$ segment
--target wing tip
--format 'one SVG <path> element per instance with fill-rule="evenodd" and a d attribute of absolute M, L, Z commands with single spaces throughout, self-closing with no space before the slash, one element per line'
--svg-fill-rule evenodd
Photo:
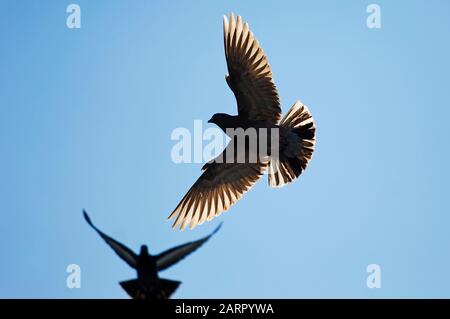
<path fill-rule="evenodd" d="M 174 222 L 171 226 L 171 227 L 174 231 L 175 229 L 179 228 L 179 230 L 180 232 L 184 230 L 181 226 L 183 225 L 179 225 L 179 223 Z"/>
<path fill-rule="evenodd" d="M 174 222 L 171 227 L 173 229 L 179 228 L 180 233 L 181 232 L 184 231 L 187 227 L 189 224 L 189 230 L 193 230 L 196 227 L 202 224 L 198 223 L 193 223 L 187 222 L 187 219 L 182 220 L 184 221 Z M 210 235 L 211 236 L 218 232 L 222 227 L 223 223 L 223 221 L 222 220 L 219 224 L 213 231 Z"/>
<path fill-rule="evenodd" d="M 83 214 L 84 218 L 88 224 L 92 226 L 92 222 L 90 218 L 85 209 L 81 210 L 83 211 Z"/>
<path fill-rule="evenodd" d="M 176 219 L 172 225 L 172 229 L 180 228 L 179 229 L 179 231 L 184 231 L 184 230 L 186 226 L 186 221 L 187 219 L 185 215 L 182 219 L 181 214 L 181 212 L 178 212 L 178 215 Z"/>
<path fill-rule="evenodd" d="M 223 224 L 223 222 L 222 220 L 219 224 L 214 230 L 211 234 L 211 236 L 217 233 L 221 228 Z"/>
<path fill-rule="evenodd" d="M 179 227 L 181 229 L 179 229 L 180 231 L 184 230 L 180 227 L 183 226 L 179 224 L 181 224 L 181 221 L 178 217 L 176 221 L 175 219 L 175 221 L 172 225 L 172 229 L 175 229 Z"/>
<path fill-rule="evenodd" d="M 175 214 L 176 210 L 174 211 L 168 216 L 166 220 L 168 221 L 172 219 L 173 219 L 173 218 Z"/>

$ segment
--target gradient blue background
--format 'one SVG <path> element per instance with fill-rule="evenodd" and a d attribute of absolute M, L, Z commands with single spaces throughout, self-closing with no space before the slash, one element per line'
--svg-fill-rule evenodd
<path fill-rule="evenodd" d="M 0 187 L 1 209 L 0 236 L 0 297 L 127 298 L 117 283 L 135 275 L 84 222 L 81 211 L 87 209 L 95 223 L 107 233 L 136 250 L 145 242 L 155 254 L 172 246 L 206 235 L 223 219 L 224 227 L 210 242 L 181 263 L 162 273 L 161 277 L 183 281 L 174 298 L 219 297 L 450 297 L 449 166 L 450 45 L 448 41 L 450 1 L 376 1 L 382 9 L 382 29 L 376 30 L 366 28 L 366 8 L 370 1 L 145 1 L 80 1 L 82 28 L 71 30 L 66 27 L 68 1 L 0 1 Z M 317 148 L 313 160 L 301 179 L 283 189 L 271 189 L 264 178 L 237 204 L 219 218 L 190 232 L 173 231 L 165 219 L 200 173 L 201 164 L 174 164 L 170 158 L 172 130 L 177 127 L 193 128 L 194 119 L 207 120 L 215 112 L 236 113 L 234 97 L 224 81 L 226 70 L 222 39 L 222 15 L 233 11 L 245 17 L 269 58 L 285 113 L 297 98 L 309 106 L 317 122 Z M 382 268 L 382 289 L 366 288 L 366 267 L 373 262 Z M 67 264 L 80 264 L 82 273 L 82 289 L 66 288 Z"/>

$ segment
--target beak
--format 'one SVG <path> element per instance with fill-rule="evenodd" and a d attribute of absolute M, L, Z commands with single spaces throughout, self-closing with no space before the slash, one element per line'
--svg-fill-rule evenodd
<path fill-rule="evenodd" d="M 212 119 L 210 119 L 206 122 L 211 123 L 212 123 Z"/>

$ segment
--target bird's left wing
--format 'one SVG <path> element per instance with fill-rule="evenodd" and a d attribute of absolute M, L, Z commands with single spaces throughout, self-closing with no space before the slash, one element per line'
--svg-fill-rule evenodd
<path fill-rule="evenodd" d="M 188 255 L 196 250 L 212 237 L 220 228 L 222 226 L 222 222 L 211 234 L 205 237 L 195 241 L 189 242 L 185 244 L 178 246 L 163 252 L 156 256 L 156 260 L 157 270 L 160 271 L 165 269 L 173 265 Z"/>
<path fill-rule="evenodd" d="M 202 174 L 189 190 L 172 213 L 168 218 L 169 220 L 176 216 L 177 217 L 172 227 L 175 228 L 179 226 L 182 231 L 189 223 L 191 229 L 197 226 L 218 216 L 242 197 L 244 193 L 250 189 L 262 175 L 267 167 L 268 162 L 265 160 L 254 163 L 239 163 L 235 160 L 232 164 L 223 158 L 227 158 L 228 149 L 233 149 L 231 141 L 226 149 L 215 159 L 211 162 L 206 164 Z M 232 156 L 237 156 L 235 151 Z"/>
<path fill-rule="evenodd" d="M 98 229 L 92 222 L 86 211 L 83 210 L 83 214 L 86 221 L 103 239 L 116 253 L 120 257 L 130 266 L 135 269 L 136 267 L 138 257 L 133 251 L 124 245 L 110 237 Z"/>
<path fill-rule="evenodd" d="M 249 120 L 265 121 L 272 124 L 277 124 L 281 117 L 281 111 L 279 98 L 277 90 L 273 80 L 272 72 L 267 59 L 262 49 L 250 30 L 247 23 L 244 24 L 239 15 L 236 20 L 232 12 L 230 16 L 230 22 L 225 15 L 223 25 L 225 53 L 229 75 L 226 77 L 226 81 L 236 97 L 238 108 L 239 117 Z"/>

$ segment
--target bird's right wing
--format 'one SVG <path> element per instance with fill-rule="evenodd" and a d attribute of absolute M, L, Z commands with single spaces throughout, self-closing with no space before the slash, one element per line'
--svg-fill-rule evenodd
<path fill-rule="evenodd" d="M 222 222 L 211 234 L 205 237 L 195 241 L 189 242 L 185 244 L 178 246 L 163 252 L 156 256 L 156 260 L 157 270 L 160 271 L 165 269 L 173 265 L 188 255 L 196 250 L 212 237 L 220 228 L 222 226 Z"/>
<path fill-rule="evenodd" d="M 135 269 L 136 267 L 138 257 L 133 251 L 124 245 L 110 237 L 98 229 L 92 222 L 85 210 L 83 210 L 83 214 L 86 221 L 104 240 L 116 253 L 120 257 L 130 266 Z"/>

